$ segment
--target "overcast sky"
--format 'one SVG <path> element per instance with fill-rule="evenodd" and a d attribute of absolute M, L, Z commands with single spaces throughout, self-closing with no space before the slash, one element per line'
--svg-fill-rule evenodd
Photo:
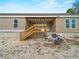
<path fill-rule="evenodd" d="M 74 0 L 0 0 L 0 13 L 65 13 L 68 8 L 72 7 L 72 4 Z"/>

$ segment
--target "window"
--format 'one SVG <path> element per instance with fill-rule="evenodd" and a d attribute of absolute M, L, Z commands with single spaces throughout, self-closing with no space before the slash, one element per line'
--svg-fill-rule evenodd
<path fill-rule="evenodd" d="M 70 20 L 66 19 L 66 28 L 67 28 L 71 27 L 69 25 L 69 21 Z"/>
<path fill-rule="evenodd" d="M 75 19 L 72 19 L 72 28 L 75 28 L 76 24 L 75 23 Z"/>
<path fill-rule="evenodd" d="M 14 20 L 14 28 L 17 28 L 18 26 L 18 20 Z"/>
<path fill-rule="evenodd" d="M 76 28 L 76 20 L 74 19 L 66 19 L 65 24 L 66 22 L 66 28 Z"/>

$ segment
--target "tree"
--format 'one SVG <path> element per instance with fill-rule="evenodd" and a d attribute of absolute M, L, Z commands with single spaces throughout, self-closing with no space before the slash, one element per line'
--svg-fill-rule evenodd
<path fill-rule="evenodd" d="M 79 0 L 75 0 L 75 2 L 73 4 L 72 8 L 74 9 L 75 13 L 75 14 L 79 14 Z"/>
<path fill-rule="evenodd" d="M 68 14 L 79 14 L 79 0 L 75 0 L 75 2 L 73 2 L 72 8 L 70 8 L 65 12 Z"/>
<path fill-rule="evenodd" d="M 67 14 L 71 14 L 69 15 L 74 14 L 74 9 L 73 8 L 69 8 L 66 13 Z"/>

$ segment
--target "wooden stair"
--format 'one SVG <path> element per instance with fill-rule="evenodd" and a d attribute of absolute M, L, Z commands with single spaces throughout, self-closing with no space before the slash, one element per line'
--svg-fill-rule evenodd
<path fill-rule="evenodd" d="M 47 24 L 34 24 L 34 25 L 30 27 L 26 30 L 20 33 L 20 40 L 22 41 L 26 39 L 34 33 L 39 32 L 45 32 L 46 34 L 47 30 Z"/>

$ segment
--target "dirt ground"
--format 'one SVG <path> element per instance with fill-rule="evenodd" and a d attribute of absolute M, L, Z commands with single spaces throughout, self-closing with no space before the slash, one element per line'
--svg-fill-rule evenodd
<path fill-rule="evenodd" d="M 0 59 L 79 59 L 79 41 L 78 40 L 79 38 L 74 38 L 73 40 L 69 39 L 64 39 L 64 41 L 58 46 L 54 46 L 53 42 L 48 40 L 43 39 L 45 38 L 33 39 L 29 39 L 25 41 L 21 41 L 11 38 L 3 38 L 1 39 L 0 40 Z"/>

